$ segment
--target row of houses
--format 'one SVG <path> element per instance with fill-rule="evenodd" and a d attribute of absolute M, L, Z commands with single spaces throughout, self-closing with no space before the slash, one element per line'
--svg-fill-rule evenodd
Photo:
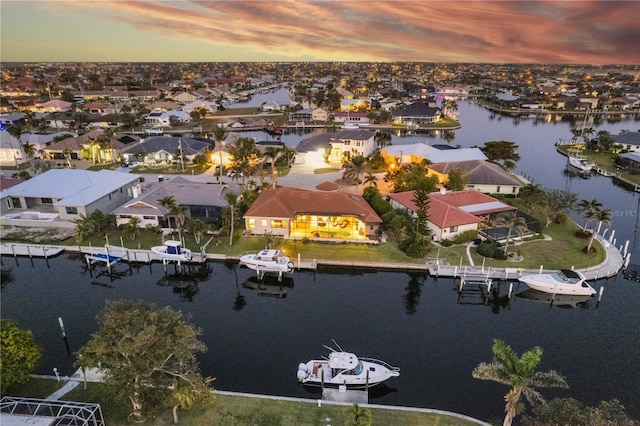
<path fill-rule="evenodd" d="M 115 215 L 117 226 L 129 223 L 132 217 L 137 217 L 141 228 L 152 226 L 168 227 L 167 210 L 159 200 L 172 195 L 178 204 L 189 208 L 191 217 L 219 227 L 222 210 L 226 205 L 225 194 L 229 192 L 239 193 L 241 188 L 232 182 L 221 184 L 198 183 L 179 176 L 170 180 L 143 184 L 139 176 L 106 170 L 94 171 L 66 169 L 53 169 L 0 192 L 1 224 L 35 223 L 39 220 L 71 222 L 97 210 Z M 382 220 L 360 195 L 341 192 L 312 191 L 287 186 L 262 192 L 244 216 L 246 234 L 260 236 L 268 234 L 288 239 L 339 240 L 374 244 L 380 242 Z M 442 192 L 429 194 L 428 225 L 435 241 L 454 238 L 458 234 L 479 229 L 479 224 L 488 223 L 496 215 L 516 209 L 476 190 Z M 405 209 L 415 215 L 416 209 L 413 191 L 388 195 L 393 207 Z"/>

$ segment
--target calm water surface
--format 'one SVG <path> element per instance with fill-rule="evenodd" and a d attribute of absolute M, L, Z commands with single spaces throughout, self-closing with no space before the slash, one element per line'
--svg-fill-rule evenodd
<path fill-rule="evenodd" d="M 483 419 L 502 417 L 504 386 L 471 378 L 471 371 L 479 362 L 491 360 L 491 342 L 496 337 L 504 339 L 519 353 L 538 345 L 544 349 L 541 370 L 555 369 L 568 378 L 569 390 L 542 390 L 545 397 L 573 397 L 591 405 L 617 397 L 637 419 L 640 412 L 640 284 L 617 277 L 595 283 L 605 288 L 602 303 L 591 300 L 573 309 L 518 297 L 507 300 L 508 283 L 501 283 L 499 297 L 488 300 L 468 294 L 459 299 L 452 280 L 411 273 L 319 268 L 318 272 L 295 272 L 284 297 L 266 297 L 251 289 L 253 272 L 233 264 L 212 261 L 194 280 L 193 291 L 178 292 L 170 285 L 160 263 L 130 269 L 124 264 L 117 266 L 123 277 L 114 280 L 89 274 L 82 260 L 66 254 L 49 261 L 3 258 L 2 317 L 16 320 L 22 327 L 31 328 L 46 354 L 38 372 L 50 375 L 55 366 L 64 374 L 71 374 L 73 361 L 61 337 L 57 317 L 64 319 L 71 354 L 82 346 L 96 328 L 95 316 L 107 299 L 120 298 L 141 299 L 161 306 L 168 305 L 191 315 L 192 322 L 201 328 L 208 352 L 199 357 L 204 374 L 216 377 L 217 389 L 316 398 L 297 383 L 295 378 L 297 363 L 326 354 L 323 346 L 335 339 L 343 348 L 365 356 L 377 357 L 401 368 L 401 377 L 389 380 L 372 402 L 387 404 L 426 407 L 455 411 Z M 458 101 L 463 128 L 457 131 L 453 145 L 472 146 L 491 140 L 517 141 L 522 158 L 516 169 L 547 188 L 570 189 L 583 198 L 595 198 L 613 211 L 618 246 L 629 239 L 633 264 L 640 264 L 638 233 L 639 197 L 598 176 L 588 180 L 567 178 L 563 172 L 565 158 L 554 152 L 555 141 L 570 136 L 571 123 L 536 124 L 534 119 L 515 121 L 507 117 L 498 118 L 466 101 Z M 636 130 L 640 125 L 636 120 L 595 126 L 616 134 L 622 129 Z M 417 142 L 442 143 L 439 136 L 394 137 L 393 144 Z M 306 135 L 282 135 L 286 144 L 293 147 Z M 526 291 L 526 285 L 515 286 L 515 293 Z"/>

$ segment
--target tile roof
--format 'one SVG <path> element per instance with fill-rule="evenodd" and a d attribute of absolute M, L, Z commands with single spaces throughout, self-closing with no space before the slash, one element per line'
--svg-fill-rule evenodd
<path fill-rule="evenodd" d="M 504 185 L 515 185 L 519 186 L 523 183 L 510 173 L 507 172 L 498 165 L 484 160 L 473 160 L 471 161 L 463 161 L 429 164 L 427 168 L 438 172 L 442 174 L 446 174 L 454 170 L 459 169 L 467 182 L 469 184 Z"/>
<path fill-rule="evenodd" d="M 505 211 L 515 210 L 515 208 L 503 203 L 492 197 L 475 190 L 464 190 L 462 191 L 454 191 L 442 193 L 433 193 L 429 194 L 429 202 L 428 213 L 429 221 L 441 228 L 482 222 L 480 215 Z M 413 201 L 414 196 L 414 190 L 405 192 L 389 194 L 389 197 L 398 203 L 415 212 L 418 208 Z"/>
<path fill-rule="evenodd" d="M 369 205 L 362 196 L 340 192 L 320 192 L 288 187 L 281 187 L 275 189 L 262 192 L 246 213 L 244 217 L 259 217 L 292 218 L 301 214 L 324 215 L 328 216 L 351 215 L 358 216 L 364 223 L 381 223 L 381 219 Z"/>

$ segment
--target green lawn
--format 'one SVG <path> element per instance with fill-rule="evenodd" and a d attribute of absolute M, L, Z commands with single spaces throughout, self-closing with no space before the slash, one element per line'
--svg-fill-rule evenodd
<path fill-rule="evenodd" d="M 329 423 L 325 420 L 330 417 L 332 425 L 346 425 L 349 419 L 347 406 L 323 405 L 318 407 L 316 401 L 311 399 L 309 403 L 215 394 L 215 399 L 206 405 L 178 411 L 181 425 L 190 426 L 212 425 L 239 426 L 249 425 L 308 426 L 323 426 Z M 380 425 L 422 425 L 463 426 L 477 424 L 446 415 L 394 410 L 371 409 L 373 424 Z M 79 385 L 62 399 L 84 402 L 100 403 L 107 425 L 128 425 L 126 418 L 132 408 L 127 401 L 118 402 L 104 397 L 101 391 L 102 385 L 90 382 L 86 391 Z M 146 424 L 160 426 L 173 424 L 171 409 L 165 409 L 157 417 L 148 420 Z"/>

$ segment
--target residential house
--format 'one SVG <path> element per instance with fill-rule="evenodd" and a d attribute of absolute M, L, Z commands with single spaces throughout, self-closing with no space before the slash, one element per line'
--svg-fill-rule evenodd
<path fill-rule="evenodd" d="M 391 145 L 381 149 L 381 154 L 385 161 L 388 165 L 395 164 L 398 166 L 414 163 L 419 164 L 424 161 L 432 163 L 438 163 L 455 162 L 477 160 L 486 160 L 487 158 L 479 148 L 456 148 L 446 145 L 435 145 L 433 146 L 422 143 L 399 145 Z"/>
<path fill-rule="evenodd" d="M 217 103 L 204 100 L 196 100 L 196 101 L 188 103 L 181 107 L 181 110 L 189 114 L 195 110 L 199 112 L 202 109 L 206 110 L 207 113 L 214 113 L 218 111 L 219 107 Z"/>
<path fill-rule="evenodd" d="M 439 183 L 444 185 L 448 180 L 448 174 L 454 170 L 458 170 L 461 174 L 465 183 L 465 189 L 474 189 L 482 193 L 493 194 L 517 195 L 523 185 L 523 181 L 515 175 L 506 171 L 498 165 L 484 160 L 471 160 L 467 161 L 454 161 L 430 164 L 426 167 L 428 176 L 437 176 Z"/>
<path fill-rule="evenodd" d="M 192 162 L 195 157 L 206 153 L 212 146 L 209 142 L 185 137 L 157 136 L 141 139 L 140 143 L 124 148 L 121 153 L 124 161 L 130 162 L 140 158 L 144 158 L 144 162 L 149 164 L 160 163 L 165 163 L 179 160 L 181 152 L 186 162 Z"/>
<path fill-rule="evenodd" d="M 133 190 L 133 199 L 112 210 L 118 226 L 128 223 L 132 217 L 140 218 L 139 227 L 144 228 L 148 225 L 166 228 L 175 226 L 175 222 L 167 217 L 167 209 L 160 204 L 159 200 L 166 197 L 172 196 L 178 205 L 189 207 L 189 215 L 191 219 L 198 219 L 219 228 L 221 224 L 221 216 L 222 208 L 226 206 L 225 194 L 229 192 L 240 193 L 241 189 L 237 183 L 229 182 L 223 185 L 209 184 L 201 182 L 194 182 L 179 176 L 167 181 L 154 183 L 147 189 L 143 191 L 139 185 Z"/>
<path fill-rule="evenodd" d="M 82 106 L 82 110 L 90 114 L 115 114 L 119 112 L 117 107 L 113 104 L 109 103 L 102 102 L 98 103 L 87 103 Z"/>
<path fill-rule="evenodd" d="M 181 123 L 187 123 L 191 122 L 191 118 L 190 114 L 184 111 L 176 110 L 164 112 L 151 112 L 145 119 L 145 123 L 148 125 L 162 127 L 170 127 L 172 118 L 176 120 Z"/>
<path fill-rule="evenodd" d="M 35 153 L 34 157 L 41 157 L 48 146 L 50 146 L 55 138 L 67 133 L 64 132 L 58 132 L 50 134 L 34 134 L 30 133 L 22 134 L 19 140 L 4 130 L 0 132 L 0 164 L 15 166 L 15 159 L 20 164 L 29 160 L 23 148 L 24 143 L 34 145 L 35 149 Z"/>
<path fill-rule="evenodd" d="M 334 112 L 334 121 L 340 123 L 347 125 L 367 125 L 371 122 L 366 112 Z"/>
<path fill-rule="evenodd" d="M 329 117 L 329 115 L 328 111 L 322 108 L 314 108 L 312 114 L 312 120 L 315 122 L 320 122 L 324 123 L 328 121 Z"/>
<path fill-rule="evenodd" d="M 286 109 L 295 105 L 291 100 L 271 100 L 262 104 L 261 107 L 262 111 L 268 112 L 277 111 L 285 111 Z"/>
<path fill-rule="evenodd" d="M 38 109 L 42 112 L 61 112 L 70 111 L 73 104 L 71 102 L 55 99 L 42 103 Z"/>
<path fill-rule="evenodd" d="M 291 112 L 290 111 L 288 120 L 291 122 L 309 122 L 313 120 L 313 111 L 310 109 L 302 109 L 300 110 Z"/>
<path fill-rule="evenodd" d="M 244 216 L 246 232 L 250 235 L 262 236 L 268 234 L 289 239 L 305 239 L 327 241 L 346 241 L 370 243 L 377 243 L 382 220 L 361 196 L 342 192 L 322 192 L 286 187 L 282 187 L 262 192 Z"/>
<path fill-rule="evenodd" d="M 417 101 L 405 108 L 400 109 L 393 112 L 393 122 L 397 124 L 430 124 L 438 122 L 440 120 L 441 112 L 440 108 L 428 105 L 428 103 L 423 101 Z"/>
<path fill-rule="evenodd" d="M 14 213 L 48 213 L 60 220 L 67 221 L 72 221 L 79 218 L 81 214 L 87 216 L 97 209 L 107 214 L 132 197 L 132 189 L 140 180 L 139 176 L 107 170 L 94 171 L 71 169 L 51 169 L 2 192 L 3 201 L 0 208 L 3 215 Z"/>
<path fill-rule="evenodd" d="M 84 158 L 83 151 L 89 151 L 90 145 L 104 134 L 104 131 L 100 129 L 96 129 L 81 135 L 69 137 L 50 144 L 45 149 L 47 156 L 53 159 L 65 160 L 69 158 L 75 160 Z"/>
<path fill-rule="evenodd" d="M 492 197 L 475 190 L 447 191 L 443 189 L 439 192 L 428 194 L 429 202 L 427 212 L 428 219 L 427 224 L 432 233 L 433 241 L 453 240 L 456 236 L 468 231 L 479 231 L 484 227 L 490 227 L 492 218 L 495 218 L 498 214 L 517 210 L 514 206 L 507 205 Z M 407 210 L 415 218 L 417 214 L 417 207 L 414 201 L 415 197 L 415 191 L 388 194 L 392 207 Z"/>
<path fill-rule="evenodd" d="M 617 135 L 611 135 L 616 144 L 620 144 L 623 150 L 630 152 L 640 152 L 640 130 L 635 132 L 627 132 L 621 133 Z"/>
<path fill-rule="evenodd" d="M 178 92 L 168 97 L 177 102 L 179 102 L 184 104 L 191 103 L 204 99 L 203 98 L 203 96 L 194 92 Z"/>
<path fill-rule="evenodd" d="M 357 129 L 352 130 L 344 130 L 331 135 L 329 140 L 330 146 L 330 150 L 328 156 L 327 161 L 331 163 L 341 163 L 349 158 L 360 155 L 366 158 L 370 156 L 374 151 L 376 147 L 374 140 L 375 132 L 369 130 Z"/>
<path fill-rule="evenodd" d="M 640 154 L 636 152 L 628 152 L 619 155 L 615 160 L 615 164 L 619 167 L 623 168 L 630 171 L 631 173 L 640 174 Z"/>

